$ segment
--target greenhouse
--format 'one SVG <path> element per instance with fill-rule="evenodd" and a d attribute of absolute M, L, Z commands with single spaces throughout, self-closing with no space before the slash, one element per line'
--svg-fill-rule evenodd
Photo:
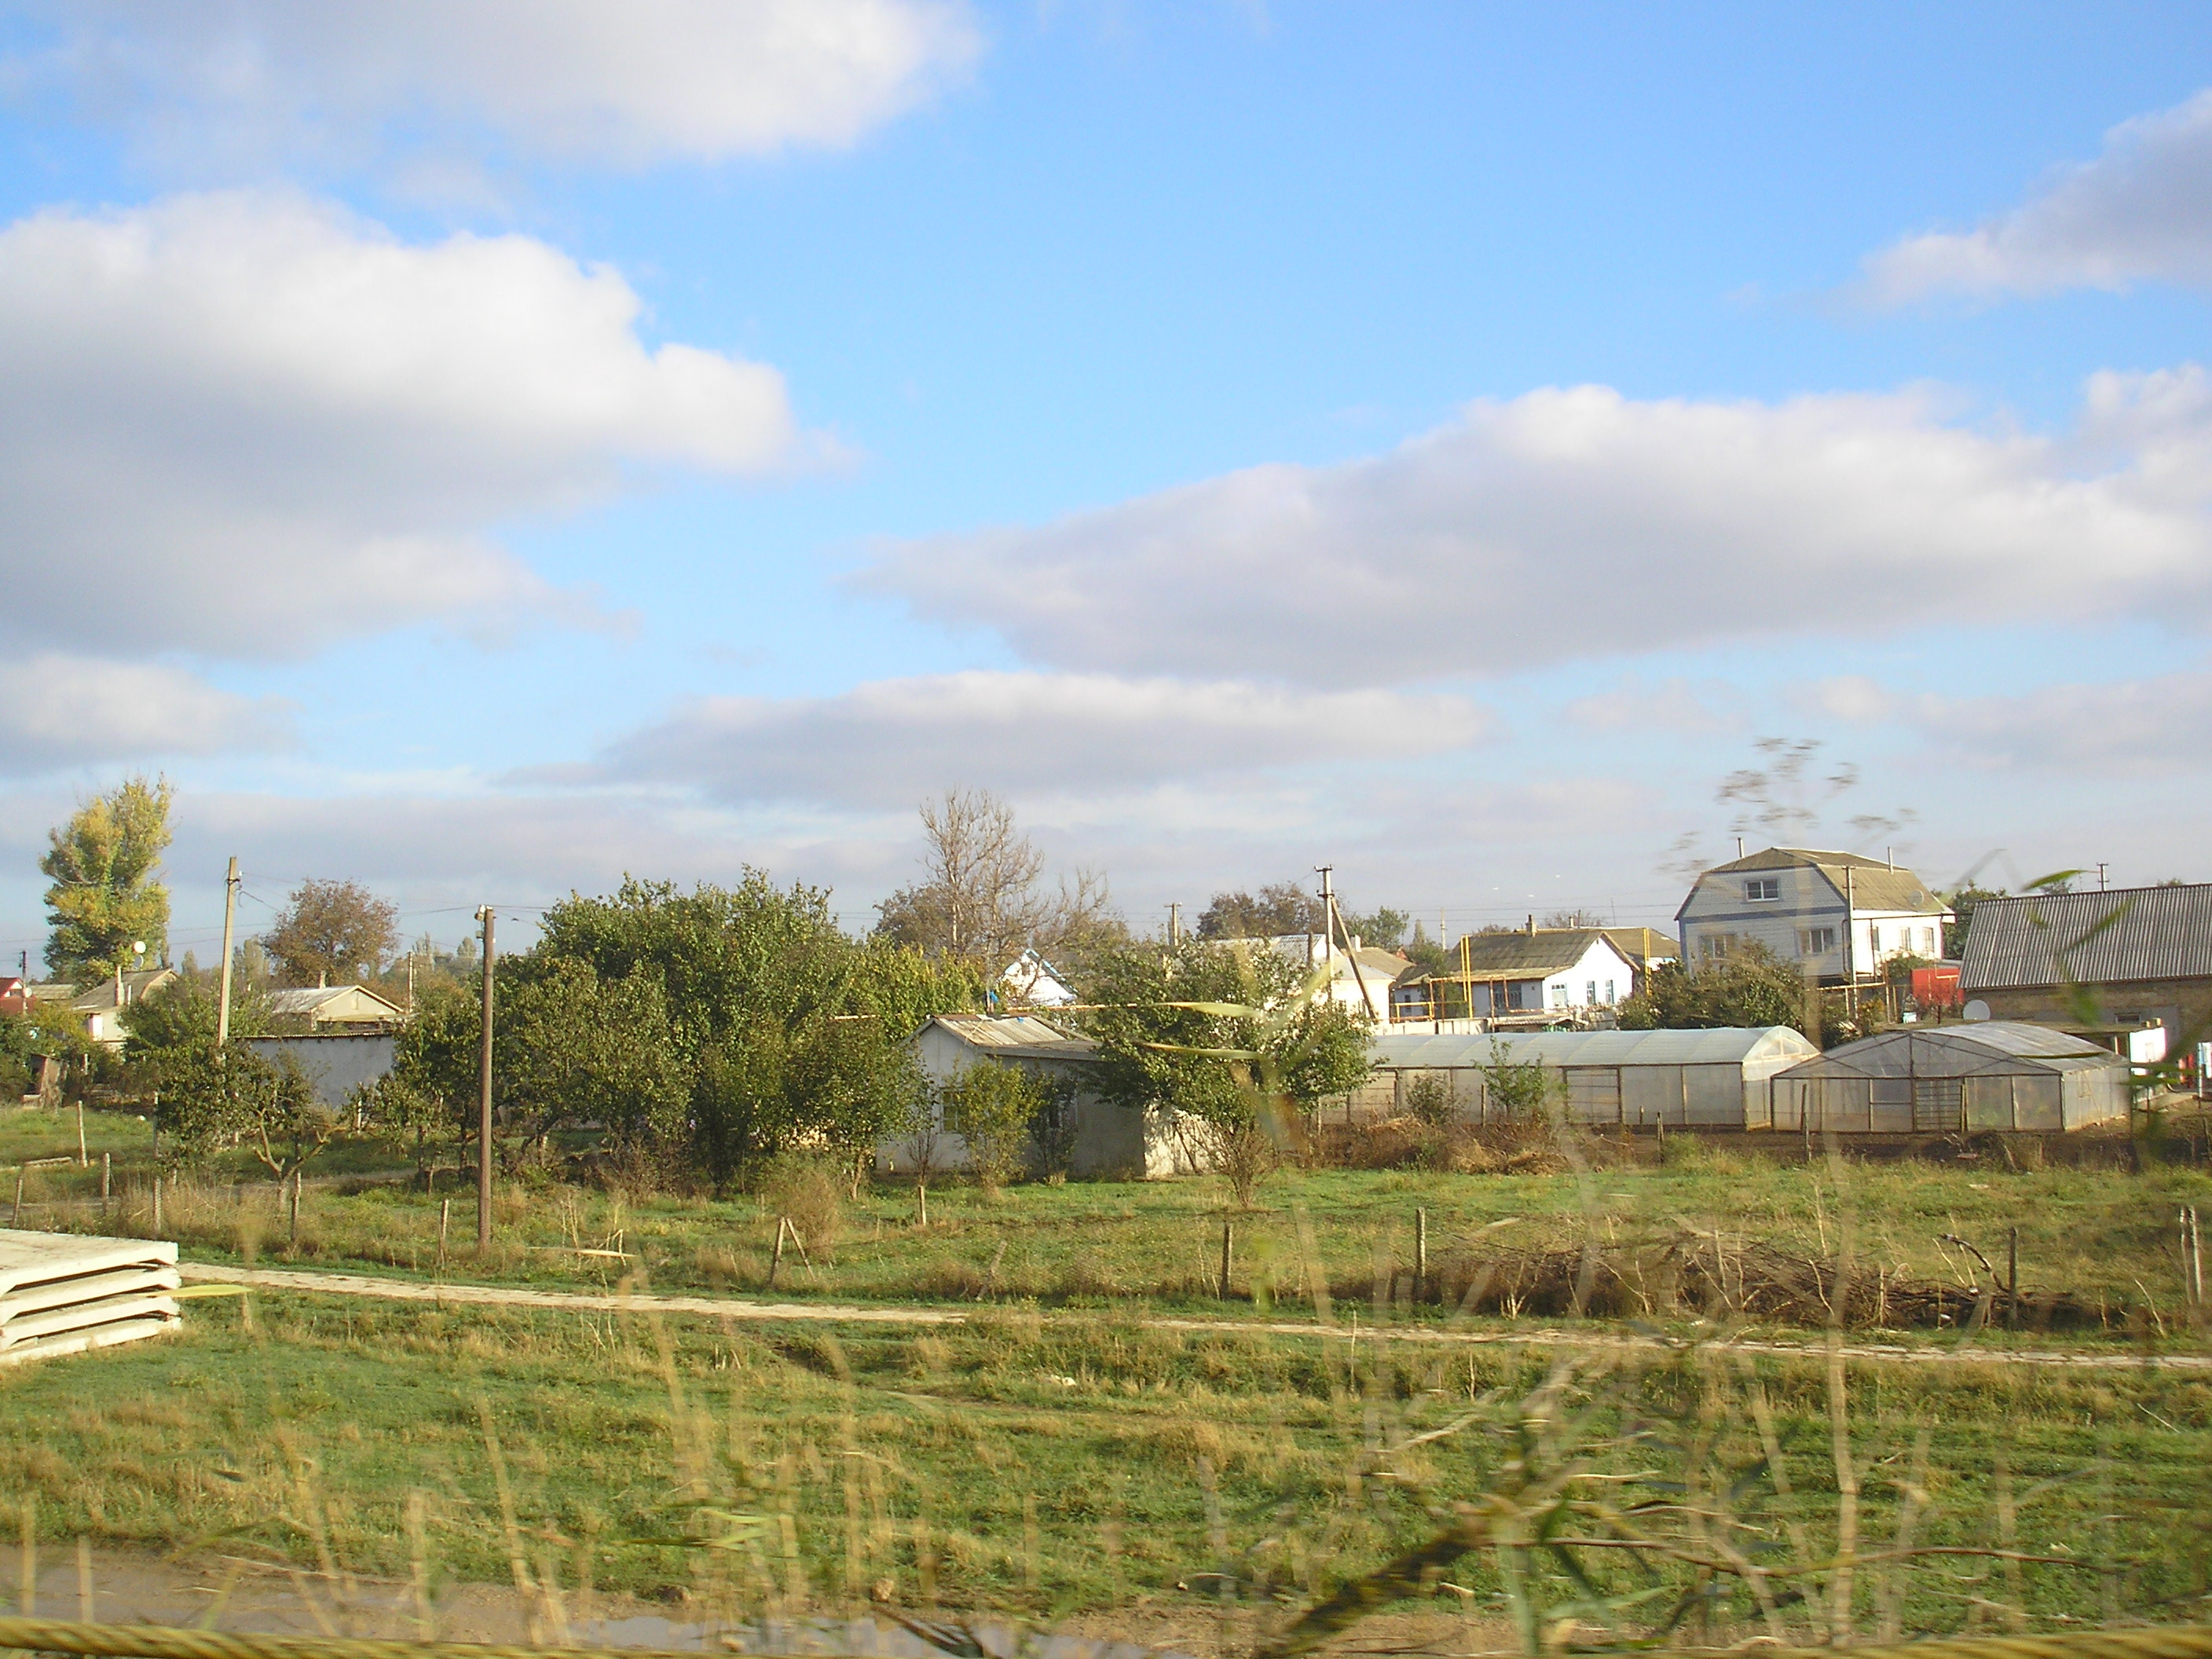
<path fill-rule="evenodd" d="M 1948 1134 L 1993 1130 L 2057 1132 L 2126 1120 L 2130 1103 L 2130 1067 L 2109 1052 L 2065 1033 L 2027 1024 L 1985 1022 L 1898 1029 L 1839 1048 L 1778 1073 L 1771 1082 L 1771 1127 L 1791 1133 Z"/>
<path fill-rule="evenodd" d="M 1818 1053 L 1812 1042 L 1788 1026 L 1668 1030 L 1590 1030 L 1463 1035 L 1393 1034 L 1374 1039 L 1376 1076 L 1349 1098 L 1349 1116 L 1372 1118 L 1406 1115 L 1407 1091 L 1424 1078 L 1436 1078 L 1446 1086 L 1460 1117 L 1487 1122 L 1503 1109 L 1492 1100 L 1492 1077 L 1500 1065 L 1540 1066 L 1565 1100 L 1571 1120 L 1590 1126 L 1741 1129 L 1765 1125 L 1770 1078 Z"/>

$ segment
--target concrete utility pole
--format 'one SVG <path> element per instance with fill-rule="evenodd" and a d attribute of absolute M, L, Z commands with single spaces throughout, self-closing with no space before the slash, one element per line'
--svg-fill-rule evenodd
<path fill-rule="evenodd" d="M 217 1033 L 218 1048 L 228 1042 L 234 967 L 233 961 L 235 902 L 240 884 L 238 860 L 233 855 L 228 861 L 226 886 Z"/>
<path fill-rule="evenodd" d="M 1323 908 L 1322 961 L 1326 964 L 1333 963 L 1333 946 L 1330 923 L 1334 909 L 1332 884 L 1333 865 L 1315 867 L 1321 878 L 1320 896 Z"/>
<path fill-rule="evenodd" d="M 493 1102 L 492 1082 L 494 997 L 493 959 L 495 932 L 493 908 L 486 904 L 477 914 L 482 924 L 483 968 L 478 1135 L 477 1218 L 477 1243 L 479 1250 L 488 1249 L 491 1237 Z"/>
<path fill-rule="evenodd" d="M 1169 939 L 1171 948 L 1179 946 L 1181 938 L 1180 921 L 1180 902 L 1171 902 L 1170 905 Z"/>
<path fill-rule="evenodd" d="M 2097 866 L 2099 883 L 2099 891 L 2107 891 L 2107 872 L 2108 865 L 2101 860 Z"/>

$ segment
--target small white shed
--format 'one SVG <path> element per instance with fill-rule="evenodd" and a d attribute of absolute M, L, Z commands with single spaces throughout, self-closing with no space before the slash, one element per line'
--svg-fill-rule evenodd
<path fill-rule="evenodd" d="M 1097 1046 L 1089 1039 L 1070 1035 L 1035 1015 L 997 1017 L 969 1012 L 934 1016 L 910 1039 L 917 1063 L 933 1089 L 950 1083 L 976 1064 L 1014 1066 L 1072 1087 L 1075 1133 L 1067 1173 L 1084 1179 L 1139 1179 L 1194 1173 L 1211 1167 L 1201 1126 L 1176 1127 L 1150 1114 L 1109 1103 L 1097 1092 Z M 911 1174 L 921 1170 L 966 1172 L 973 1164 L 963 1137 L 945 1127 L 942 1102 L 932 1100 L 927 1124 L 884 1139 L 878 1146 L 877 1168 L 882 1173 Z"/>
<path fill-rule="evenodd" d="M 1486 1073 L 1498 1057 L 1512 1065 L 1540 1065 L 1565 1094 L 1568 1115 L 1576 1122 L 1594 1126 L 1746 1129 L 1766 1127 L 1769 1079 L 1819 1053 L 1814 1043 L 1790 1027 L 1667 1030 L 1595 1030 L 1437 1036 L 1413 1033 L 1386 1035 L 1375 1039 L 1376 1078 L 1350 1099 L 1352 1115 L 1376 1116 L 1404 1111 L 1407 1090 L 1417 1078 L 1437 1077 L 1445 1083 L 1463 1116 L 1480 1122 L 1494 1115 Z"/>

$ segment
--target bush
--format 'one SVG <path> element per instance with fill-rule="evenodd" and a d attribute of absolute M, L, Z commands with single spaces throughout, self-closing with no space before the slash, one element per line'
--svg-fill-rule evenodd
<path fill-rule="evenodd" d="M 758 1199 L 773 1214 L 789 1218 L 809 1252 L 829 1250 L 842 1235 L 845 1214 L 842 1165 L 803 1152 L 791 1152 L 778 1155 L 761 1169 L 756 1183 Z"/>

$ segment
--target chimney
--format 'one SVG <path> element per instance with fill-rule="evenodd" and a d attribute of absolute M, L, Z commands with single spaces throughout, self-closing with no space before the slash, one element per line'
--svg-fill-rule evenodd
<path fill-rule="evenodd" d="M 1537 931 L 1534 916 L 1532 912 L 1527 918 L 1527 933 L 1530 937 L 1534 937 Z"/>

